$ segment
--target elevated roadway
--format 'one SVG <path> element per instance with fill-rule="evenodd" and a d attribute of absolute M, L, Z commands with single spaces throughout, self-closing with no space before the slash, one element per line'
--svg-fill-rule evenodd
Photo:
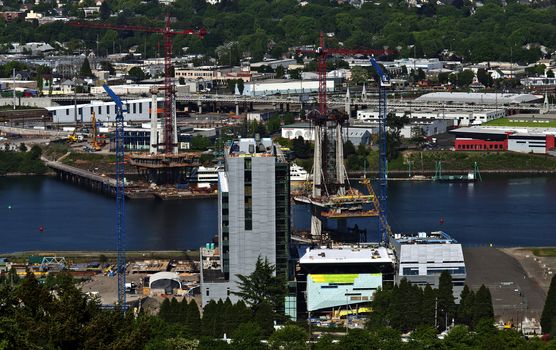
<path fill-rule="evenodd" d="M 309 105 L 317 103 L 317 95 L 310 95 L 306 98 L 302 99 L 298 96 L 273 95 L 269 96 L 245 96 L 227 95 L 207 94 L 203 95 L 185 94 L 178 94 L 176 97 L 177 102 L 186 103 L 191 103 L 199 105 L 205 104 L 250 105 L 272 105 L 277 108 L 287 106 L 288 108 L 295 106 L 299 108 L 302 104 Z M 413 110 L 462 110 L 471 111 L 490 110 L 498 108 L 502 108 L 508 110 L 515 110 L 538 113 L 543 108 L 543 104 L 513 104 L 509 105 L 499 104 L 485 104 L 446 102 L 415 102 L 415 100 L 389 98 L 389 108 Z M 71 95 L 51 97 L 53 103 L 64 104 L 73 103 L 75 100 L 78 104 L 87 103 L 94 101 L 111 101 L 105 94 L 94 96 L 86 94 L 79 94 L 76 96 Z M 378 98 L 371 97 L 366 99 L 358 98 L 351 98 L 350 105 L 359 108 L 371 108 L 375 106 L 378 108 Z M 327 100 L 328 105 L 332 107 L 339 107 L 343 108 L 346 104 L 346 98 L 342 95 L 336 95 L 329 96 Z M 145 96 L 137 95 L 124 95 L 121 100 L 127 100 L 145 98 Z"/>

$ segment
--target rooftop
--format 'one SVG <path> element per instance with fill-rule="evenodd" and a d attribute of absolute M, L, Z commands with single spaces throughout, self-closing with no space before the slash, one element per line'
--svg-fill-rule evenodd
<path fill-rule="evenodd" d="M 417 102 L 445 102 L 468 103 L 491 104 L 513 104 L 537 102 L 542 100 L 542 95 L 505 93 L 478 93 L 456 92 L 434 92 L 432 93 L 425 94 L 414 100 Z"/>
<path fill-rule="evenodd" d="M 392 263 L 392 258 L 386 248 L 376 246 L 372 247 L 368 246 L 337 246 L 339 247 L 327 248 L 307 249 L 306 253 L 300 258 L 300 264 L 325 264 L 348 263 Z"/>
<path fill-rule="evenodd" d="M 407 233 L 395 234 L 394 237 L 395 242 L 399 244 L 454 244 L 458 242 L 452 238 L 446 233 L 442 231 L 433 231 L 431 232 L 425 232 Z"/>
<path fill-rule="evenodd" d="M 255 157 L 260 156 L 265 157 L 276 156 L 277 151 L 275 146 L 270 138 L 264 138 L 260 139 L 256 138 L 245 138 L 232 141 L 231 145 L 226 147 L 226 154 L 231 157 Z"/>

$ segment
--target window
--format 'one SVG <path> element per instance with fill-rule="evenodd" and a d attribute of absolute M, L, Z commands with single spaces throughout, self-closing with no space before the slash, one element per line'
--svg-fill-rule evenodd
<path fill-rule="evenodd" d="M 415 275 L 419 275 L 419 271 L 418 267 L 405 267 L 404 266 L 402 275 L 406 276 Z"/>
<path fill-rule="evenodd" d="M 206 290 L 206 296 L 210 296 L 210 292 L 208 287 Z"/>
<path fill-rule="evenodd" d="M 106 113 L 109 114 L 110 114 L 110 107 L 108 104 L 106 107 Z"/>
<path fill-rule="evenodd" d="M 133 103 L 133 113 L 136 114 L 137 103 Z"/>
<path fill-rule="evenodd" d="M 101 106 L 98 106 L 98 114 L 100 115 L 102 113 L 101 110 Z"/>
<path fill-rule="evenodd" d="M 139 103 L 139 113 L 142 114 L 143 112 L 143 107 L 142 109 L 143 103 Z"/>

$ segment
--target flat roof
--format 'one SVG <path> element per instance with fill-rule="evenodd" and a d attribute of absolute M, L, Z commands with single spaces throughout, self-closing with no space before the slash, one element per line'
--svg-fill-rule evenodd
<path fill-rule="evenodd" d="M 419 243 L 423 244 L 454 243 L 458 242 L 443 231 L 433 231 L 431 232 L 422 232 L 406 233 L 402 233 L 394 234 L 394 239 L 396 243 L 403 244 L 415 244 Z"/>
<path fill-rule="evenodd" d="M 529 103 L 535 101 L 541 100 L 542 96 L 538 95 L 528 94 L 500 93 L 478 93 L 456 92 L 434 92 L 425 94 L 415 99 L 416 102 L 459 102 L 468 103 L 491 104 Z"/>
<path fill-rule="evenodd" d="M 388 253 L 388 250 L 384 247 L 373 247 L 341 246 L 343 247 L 327 248 L 307 249 L 306 253 L 299 260 L 300 264 L 327 264 L 350 263 L 392 263 L 392 259 Z"/>
<path fill-rule="evenodd" d="M 400 248 L 400 255 L 399 259 L 401 264 L 406 263 L 464 263 L 464 258 L 461 244 L 402 244 Z"/>
<path fill-rule="evenodd" d="M 502 129 L 493 128 L 471 127 L 461 127 L 459 128 L 453 129 L 448 132 L 453 133 L 460 133 L 481 134 L 486 134 L 493 135 L 491 134 L 502 135 L 506 135 L 507 133 L 511 133 L 510 131 Z"/>

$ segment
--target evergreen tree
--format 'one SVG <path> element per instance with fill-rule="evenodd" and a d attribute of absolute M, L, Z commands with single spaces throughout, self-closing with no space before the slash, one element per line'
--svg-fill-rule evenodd
<path fill-rule="evenodd" d="M 224 328 L 224 323 L 225 305 L 223 300 L 221 299 L 217 302 L 216 313 L 219 316 L 215 318 L 215 323 L 216 337 L 222 338 L 224 333 L 223 326 Z"/>
<path fill-rule="evenodd" d="M 489 289 L 482 285 L 474 296 L 472 314 L 473 324 L 478 324 L 481 319 L 493 319 L 494 315 L 492 303 L 491 296 Z"/>
<path fill-rule="evenodd" d="M 268 336 L 273 333 L 274 327 L 274 313 L 269 302 L 263 301 L 258 307 L 255 312 L 254 321 L 258 324 L 261 329 L 264 336 Z"/>
<path fill-rule="evenodd" d="M 85 58 L 82 65 L 80 69 L 80 76 L 83 77 L 89 77 L 93 76 L 88 58 Z"/>
<path fill-rule="evenodd" d="M 189 307 L 188 306 L 188 302 L 186 298 L 183 298 L 179 305 L 178 321 L 179 323 L 184 325 L 187 323 Z"/>
<path fill-rule="evenodd" d="M 469 289 L 467 285 L 465 285 L 460 296 L 460 303 L 457 309 L 456 318 L 456 322 L 459 324 L 464 324 L 469 326 L 473 326 L 473 312 L 475 300 L 475 293 Z"/>
<path fill-rule="evenodd" d="M 203 312 L 203 316 L 201 322 L 202 325 L 201 330 L 202 335 L 214 338 L 217 337 L 217 318 L 221 316 L 218 313 L 218 307 L 215 301 L 211 300 L 204 308 Z"/>
<path fill-rule="evenodd" d="M 271 305 L 272 310 L 279 313 L 283 313 L 283 305 L 286 293 L 286 282 L 283 276 L 274 276 L 275 266 L 269 263 L 266 257 L 264 260 L 259 257 L 256 262 L 255 269 L 249 276 L 237 275 L 239 282 L 238 284 L 239 292 L 233 292 L 246 302 L 253 309 L 257 310 L 262 303 L 265 302 Z"/>
<path fill-rule="evenodd" d="M 200 313 L 198 305 L 194 298 L 187 305 L 187 313 L 186 326 L 191 334 L 195 335 L 195 336 L 199 334 L 201 324 Z"/>
<path fill-rule="evenodd" d="M 167 322 L 170 322 L 171 316 L 171 309 L 170 300 L 166 297 L 161 304 L 158 315 L 161 319 Z"/>
<path fill-rule="evenodd" d="M 540 320 L 542 332 L 546 334 L 547 333 L 552 332 L 554 319 L 556 318 L 556 280 L 554 276 L 553 276 L 551 281 Z"/>
<path fill-rule="evenodd" d="M 452 278 L 449 272 L 443 271 L 439 278 L 438 299 L 438 322 L 440 329 L 445 330 L 446 323 L 450 324 L 452 319 L 454 315 L 455 306 L 453 294 L 453 289 Z"/>
<path fill-rule="evenodd" d="M 234 307 L 229 298 L 227 298 L 223 306 L 223 312 L 222 316 L 223 320 L 222 329 L 224 334 L 229 335 L 228 336 L 232 334 L 236 327 L 235 315 L 235 311 Z"/>
<path fill-rule="evenodd" d="M 234 330 L 240 325 L 248 322 L 252 319 L 253 315 L 252 311 L 248 308 L 242 300 L 239 300 L 234 306 L 233 308 L 234 320 L 235 321 Z"/>
<path fill-rule="evenodd" d="M 170 302 L 170 309 L 168 321 L 172 323 L 178 323 L 180 320 L 180 316 L 181 310 L 180 303 L 173 297 Z"/>
<path fill-rule="evenodd" d="M 422 305 L 421 314 L 421 323 L 424 325 L 431 326 L 435 326 L 436 308 L 436 292 L 431 286 L 427 284 L 423 292 L 423 297 L 421 307 Z"/>

